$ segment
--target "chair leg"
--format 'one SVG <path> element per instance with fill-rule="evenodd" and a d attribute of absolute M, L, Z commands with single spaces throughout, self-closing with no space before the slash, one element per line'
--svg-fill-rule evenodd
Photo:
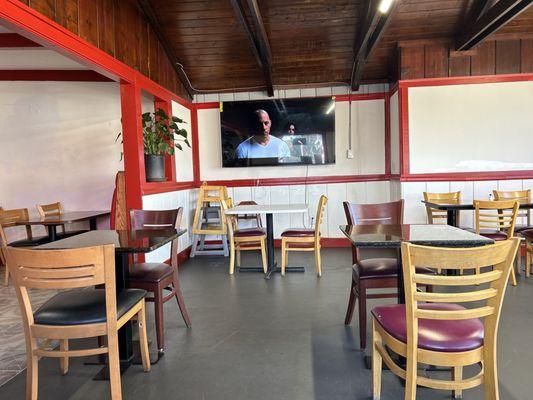
<path fill-rule="evenodd" d="M 7 286 L 9 285 L 9 271 L 7 266 L 7 262 L 5 265 L 5 272 L 4 281 L 4 285 Z"/>
<path fill-rule="evenodd" d="M 496 351 L 495 344 L 491 343 L 485 343 L 484 348 L 484 361 L 483 365 L 484 369 L 484 380 L 485 400 L 499 400 L 499 389 L 497 367 Z"/>
<path fill-rule="evenodd" d="M 461 381 L 463 378 L 463 367 L 461 366 L 457 366 L 452 368 L 452 380 L 455 381 Z M 462 397 L 462 389 L 458 389 L 453 391 L 453 397 L 457 399 Z"/>
<path fill-rule="evenodd" d="M 156 335 L 158 352 L 163 353 L 164 351 L 164 314 L 162 298 L 163 298 L 162 288 L 158 287 L 156 291 L 154 291 L 154 301 L 155 313 Z"/>
<path fill-rule="evenodd" d="M 315 256 L 316 268 L 317 276 L 320 277 L 321 277 L 321 261 L 320 244 L 316 244 L 315 247 Z"/>
<path fill-rule="evenodd" d="M 121 384 L 120 365 L 118 342 L 118 336 L 116 331 L 114 332 L 108 332 L 108 342 L 109 374 L 111 397 L 112 400 L 122 400 Z"/>
<path fill-rule="evenodd" d="M 410 353 L 407 357 L 406 375 L 405 388 L 405 395 L 404 400 L 416 400 L 417 378 L 417 364 L 416 351 L 415 349 L 413 357 Z"/>
<path fill-rule="evenodd" d="M 176 271 L 174 274 L 173 286 L 175 291 L 175 296 L 182 316 L 187 327 L 190 328 L 191 326 L 191 322 L 186 307 L 180 285 L 178 276 Z M 161 325 L 161 328 L 164 329 L 164 325 Z"/>
<path fill-rule="evenodd" d="M 240 269 L 241 263 L 241 252 L 238 248 L 236 251 L 236 261 L 237 267 L 239 267 Z"/>
<path fill-rule="evenodd" d="M 27 350 L 26 386 L 26 400 L 37 400 L 38 396 L 38 357 L 33 354 L 37 348 L 37 344 L 35 339 L 27 337 Z"/>
<path fill-rule="evenodd" d="M 137 316 L 139 332 L 140 346 L 140 350 L 142 361 L 143 369 L 145 372 L 149 372 L 151 368 L 150 358 L 149 354 L 147 333 L 146 326 L 146 317 L 145 302 L 143 301 L 142 307 Z"/>
<path fill-rule="evenodd" d="M 281 275 L 284 276 L 285 276 L 285 272 L 287 261 L 288 256 L 286 248 L 286 242 L 283 238 L 282 240 L 281 249 L 282 262 L 281 260 Z"/>
<path fill-rule="evenodd" d="M 234 274 L 235 258 L 235 246 L 233 242 L 231 242 L 230 245 L 230 252 L 229 257 L 230 255 L 229 268 L 229 274 L 232 275 Z"/>
<path fill-rule="evenodd" d="M 531 268 L 531 253 L 529 249 L 529 244 L 526 244 L 526 251 L 525 270 L 525 276 L 528 277 L 530 276 Z"/>
<path fill-rule="evenodd" d="M 376 350 L 376 345 L 382 343 L 382 339 L 375 327 L 375 321 L 373 318 L 373 334 L 372 365 L 372 374 L 373 396 L 373 400 L 380 400 L 381 388 L 382 364 L 382 357 L 380 353 Z"/>
<path fill-rule="evenodd" d="M 348 305 L 345 318 L 345 325 L 350 325 L 351 323 L 354 310 L 357 297 L 356 296 L 356 281 L 352 278 Z"/>
<path fill-rule="evenodd" d="M 60 371 L 62 375 L 66 375 L 68 373 L 69 365 L 69 356 L 60 358 Z M 69 350 L 69 346 L 68 339 L 61 339 L 60 342 L 60 350 L 63 351 L 67 351 Z"/>
<path fill-rule="evenodd" d="M 365 350 L 366 346 L 366 327 L 367 323 L 366 306 L 366 288 L 363 282 L 359 281 L 358 293 L 359 307 L 359 315 L 360 337 L 360 348 Z"/>
<path fill-rule="evenodd" d="M 260 241 L 261 245 L 261 253 L 263 269 L 265 274 L 268 272 L 267 259 L 266 252 L 266 248 L 265 239 L 263 239 Z"/>
<path fill-rule="evenodd" d="M 517 286 L 517 280 L 516 278 L 515 267 L 513 263 L 511 266 L 511 273 L 510 271 L 511 279 L 511 283 L 513 286 Z"/>

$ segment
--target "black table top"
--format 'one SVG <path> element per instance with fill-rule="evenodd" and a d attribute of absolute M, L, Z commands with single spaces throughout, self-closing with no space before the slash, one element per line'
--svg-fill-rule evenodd
<path fill-rule="evenodd" d="M 109 215 L 110 211 L 102 210 L 104 211 L 72 211 L 62 212 L 61 214 L 53 216 L 45 217 L 44 218 L 39 216 L 35 217 L 31 217 L 27 220 L 23 220 L 17 221 L 16 225 L 55 225 L 70 224 L 76 222 L 88 220 L 92 218 Z"/>
<path fill-rule="evenodd" d="M 451 203 L 447 203 L 444 201 L 435 202 L 422 200 L 422 204 L 423 203 L 432 208 L 443 210 L 473 210 L 475 209 L 473 201 L 464 201 Z M 520 209 L 533 209 L 533 203 L 520 203 Z"/>
<path fill-rule="evenodd" d="M 114 244 L 116 253 L 147 253 L 157 249 L 186 233 L 187 230 L 163 229 L 161 230 L 94 230 L 53 242 L 42 245 L 36 247 L 36 249 L 66 249 L 95 246 L 107 244 Z"/>
<path fill-rule="evenodd" d="M 385 225 L 346 225 L 340 226 L 341 230 L 354 246 L 362 248 L 369 247 L 377 247 L 396 248 L 400 247 L 402 242 L 409 242 L 415 244 L 442 247 L 472 247 L 485 245 L 494 243 L 494 241 L 471 232 L 447 225 L 395 225 L 397 224 Z"/>

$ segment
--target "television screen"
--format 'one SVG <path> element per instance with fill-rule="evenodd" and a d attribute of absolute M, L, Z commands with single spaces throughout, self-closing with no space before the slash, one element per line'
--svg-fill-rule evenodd
<path fill-rule="evenodd" d="M 284 165 L 328 164 L 335 163 L 335 132 L 334 101 L 330 98 L 310 98 L 306 99 L 276 99 L 270 100 L 223 102 L 221 117 L 222 153 L 223 167 L 271 166 Z"/>

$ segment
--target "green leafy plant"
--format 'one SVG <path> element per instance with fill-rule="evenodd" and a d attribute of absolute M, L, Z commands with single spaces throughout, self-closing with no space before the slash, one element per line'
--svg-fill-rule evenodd
<path fill-rule="evenodd" d="M 186 123 L 180 118 L 173 116 L 170 118 L 163 110 L 159 108 L 154 113 L 148 112 L 142 114 L 142 125 L 144 148 L 144 154 L 149 155 L 161 155 L 166 154 L 173 155 L 176 149 L 183 150 L 182 142 L 190 148 L 190 144 L 188 140 L 188 134 L 186 130 L 177 125 Z M 122 133 L 119 133 L 116 139 L 117 140 L 121 137 Z M 121 161 L 123 156 L 122 152 Z"/>

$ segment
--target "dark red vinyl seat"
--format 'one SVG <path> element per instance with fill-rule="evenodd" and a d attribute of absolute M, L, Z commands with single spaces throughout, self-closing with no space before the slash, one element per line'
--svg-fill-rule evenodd
<path fill-rule="evenodd" d="M 418 319 L 418 326 L 419 333 L 418 340 L 418 347 L 426 350 L 442 352 L 459 352 L 477 349 L 483 345 L 484 326 L 481 320 L 477 319 L 455 320 L 436 320 Z M 386 332 L 403 343 L 407 343 L 406 312 L 405 305 L 401 304 L 376 307 L 371 311 L 373 315 Z M 451 311 L 464 310 L 465 308 L 456 304 L 442 303 L 419 304 L 419 309 L 446 311 Z"/>
<path fill-rule="evenodd" d="M 162 281 L 166 278 L 171 277 L 173 273 L 173 270 L 171 266 L 165 263 L 135 263 L 132 269 L 129 274 L 128 278 L 130 282 L 139 281 L 144 281 L 148 282 L 157 283 Z"/>
<path fill-rule="evenodd" d="M 479 234 L 482 236 L 492 239 L 496 241 L 503 240 L 507 240 L 508 237 L 506 232 L 496 230 L 482 229 Z M 465 230 L 467 230 L 471 232 L 476 233 L 476 229 L 469 228 Z"/>
<path fill-rule="evenodd" d="M 308 229 L 302 228 L 300 229 L 289 229 L 285 231 L 281 234 L 281 237 L 312 237 L 316 234 L 314 229 Z"/>
<path fill-rule="evenodd" d="M 360 279 L 368 279 L 389 277 L 390 278 L 396 278 L 398 273 L 398 264 L 396 259 L 392 258 L 374 258 L 372 259 L 359 260 L 356 264 L 353 265 L 353 271 L 357 274 Z M 417 273 L 433 274 L 435 272 L 429 268 L 417 267 Z"/>

